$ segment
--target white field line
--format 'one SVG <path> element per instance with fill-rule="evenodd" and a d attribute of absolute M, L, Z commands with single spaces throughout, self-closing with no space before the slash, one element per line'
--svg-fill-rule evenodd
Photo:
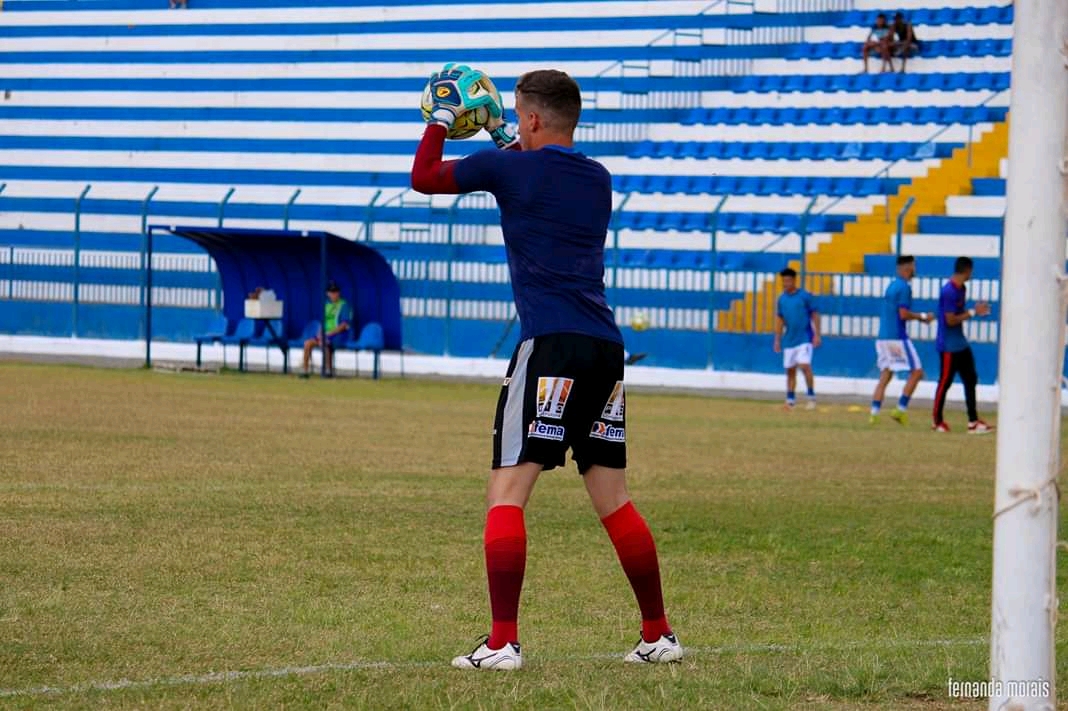
<path fill-rule="evenodd" d="M 446 668 L 447 661 L 362 661 L 358 660 L 302 666 L 291 666 L 253 670 L 237 670 L 159 677 L 138 680 L 122 679 L 110 681 L 92 681 L 66 686 L 45 686 L 10 689 L 0 689 L 0 698 L 70 695 L 96 691 L 123 691 L 175 686 L 224 684 L 229 682 L 315 675 L 344 671 Z M 965 639 L 897 640 L 852 642 L 822 645 L 775 644 L 755 645 L 734 645 L 707 647 L 686 647 L 686 656 L 704 656 L 777 654 L 822 651 L 913 649 L 938 647 L 951 648 L 974 647 L 989 644 L 987 639 L 972 638 Z M 622 660 L 623 653 L 603 653 L 598 654 L 552 657 L 547 663 Z"/>

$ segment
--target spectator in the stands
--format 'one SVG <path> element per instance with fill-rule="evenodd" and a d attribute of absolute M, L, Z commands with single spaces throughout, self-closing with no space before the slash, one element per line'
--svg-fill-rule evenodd
<path fill-rule="evenodd" d="M 904 72 L 908 58 L 918 53 L 920 44 L 912 24 L 906 20 L 903 14 L 899 12 L 895 16 L 892 27 L 893 47 L 893 55 L 901 59 L 900 71 Z"/>
<path fill-rule="evenodd" d="M 881 72 L 893 71 L 892 48 L 893 34 L 885 14 L 880 13 L 876 18 L 876 22 L 862 48 L 862 53 L 865 73 L 869 72 L 869 57 L 872 53 L 876 53 L 880 56 L 882 63 Z"/>
<path fill-rule="evenodd" d="M 179 8 L 184 9 L 188 9 L 188 0 L 170 0 L 170 9 L 177 9 Z"/>
<path fill-rule="evenodd" d="M 353 315 L 351 307 L 341 296 L 340 287 L 332 280 L 328 285 L 326 291 L 328 299 L 324 309 L 324 330 L 318 337 L 307 340 L 304 344 L 303 371 L 300 376 L 306 378 L 310 375 L 311 354 L 316 347 L 324 347 L 323 355 L 325 362 L 325 371 L 327 375 L 333 376 L 333 356 L 336 349 L 342 346 L 348 335 Z"/>

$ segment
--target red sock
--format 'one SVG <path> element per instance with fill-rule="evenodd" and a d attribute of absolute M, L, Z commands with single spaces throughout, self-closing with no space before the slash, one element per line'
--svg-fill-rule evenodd
<path fill-rule="evenodd" d="M 523 509 L 518 506 L 502 505 L 493 507 L 488 511 L 484 536 L 484 546 L 492 615 L 492 629 L 487 645 L 492 649 L 499 649 L 509 642 L 518 642 L 517 620 L 520 595 L 525 571 L 526 553 L 526 538 Z"/>
<path fill-rule="evenodd" d="M 645 641 L 652 642 L 672 632 L 665 616 L 658 560 L 654 541 L 647 525 L 632 503 L 628 502 L 602 520 L 637 599 L 642 616 L 642 636 Z"/>

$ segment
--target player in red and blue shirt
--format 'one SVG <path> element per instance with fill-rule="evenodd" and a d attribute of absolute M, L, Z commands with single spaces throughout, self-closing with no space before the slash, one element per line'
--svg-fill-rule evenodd
<path fill-rule="evenodd" d="M 978 378 L 973 354 L 963 330 L 963 323 L 972 318 L 989 315 L 991 307 L 985 302 L 977 302 L 972 310 L 966 308 L 966 283 L 971 277 L 974 262 L 968 257 L 960 257 L 955 261 L 954 273 L 941 290 L 938 311 L 937 349 L 940 355 L 941 372 L 936 391 L 933 410 L 933 429 L 938 432 L 950 432 L 949 427 L 943 419 L 944 407 L 948 390 L 959 373 L 965 392 L 965 398 L 969 422 L 968 434 L 986 434 L 994 430 L 978 417 L 976 401 L 976 387 Z"/>
<path fill-rule="evenodd" d="M 632 504 L 626 489 L 624 354 L 621 335 L 604 293 L 604 247 L 612 206 L 611 176 L 605 168 L 574 149 L 573 136 L 582 107 L 579 86 L 565 73 L 546 69 L 521 76 L 515 88 L 520 138 L 504 123 L 497 93 L 485 76 L 464 66 L 448 65 L 431 78 L 429 90 L 435 104 L 412 167 L 412 188 L 426 194 L 489 191 L 497 200 L 521 334 L 500 394 L 496 416 L 484 543 L 493 625 L 488 639 L 469 654 L 454 658 L 453 666 L 466 669 L 519 669 L 522 665 L 516 620 L 526 561 L 525 507 L 540 472 L 563 465 L 569 449 L 636 596 L 642 616 L 642 638 L 625 660 L 639 663 L 676 661 L 683 654 L 665 616 L 656 548 L 648 526 Z M 486 127 L 500 150 L 479 151 L 459 161 L 442 161 L 444 140 L 457 116 L 481 105 L 494 117 Z"/>

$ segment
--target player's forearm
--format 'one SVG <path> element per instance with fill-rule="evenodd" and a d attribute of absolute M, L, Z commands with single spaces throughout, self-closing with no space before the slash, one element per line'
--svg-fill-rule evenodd
<path fill-rule="evenodd" d="M 443 161 L 442 158 L 446 133 L 445 127 L 437 124 L 429 124 L 426 129 L 416 153 L 411 173 L 411 186 L 416 191 L 425 194 L 457 194 L 461 192 L 454 177 L 454 169 L 455 161 Z"/>
<path fill-rule="evenodd" d="M 814 336 L 818 338 L 821 334 L 821 321 L 819 313 L 814 313 L 811 318 L 811 322 Z"/>

